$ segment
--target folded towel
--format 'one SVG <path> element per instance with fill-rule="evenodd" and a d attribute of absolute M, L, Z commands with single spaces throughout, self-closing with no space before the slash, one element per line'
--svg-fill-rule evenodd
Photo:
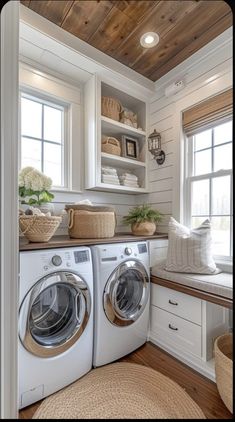
<path fill-rule="evenodd" d="M 121 185 L 131 187 L 140 187 L 139 184 L 135 183 L 130 183 L 122 182 L 121 180 Z"/>
<path fill-rule="evenodd" d="M 132 179 L 124 177 L 121 177 L 120 175 L 120 180 L 124 181 L 131 182 L 135 183 L 138 182 L 138 179 Z"/>
<path fill-rule="evenodd" d="M 117 174 L 117 170 L 113 168 L 106 167 L 102 167 L 101 169 L 103 174 L 108 174 L 112 175 L 113 174 Z"/>
<path fill-rule="evenodd" d="M 136 175 L 129 173 L 123 173 L 121 177 L 123 177 L 135 180 L 138 179 Z"/>
<path fill-rule="evenodd" d="M 102 178 L 108 180 L 112 181 L 113 180 L 118 180 L 119 181 L 118 177 L 116 176 L 114 176 L 102 175 Z"/>
<path fill-rule="evenodd" d="M 101 179 L 102 183 L 104 183 L 114 185 L 120 185 L 120 182 L 118 181 L 107 181 L 102 179 L 102 181 Z"/>

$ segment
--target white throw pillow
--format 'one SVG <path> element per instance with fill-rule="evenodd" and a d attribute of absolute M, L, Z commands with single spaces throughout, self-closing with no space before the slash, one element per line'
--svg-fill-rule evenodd
<path fill-rule="evenodd" d="M 212 255 L 212 248 L 211 225 L 208 219 L 203 222 L 200 226 L 191 230 L 185 226 L 179 223 L 171 216 L 169 224 L 168 247 L 166 265 L 165 269 L 168 271 L 189 273 L 214 274 L 221 272 L 217 268 Z"/>

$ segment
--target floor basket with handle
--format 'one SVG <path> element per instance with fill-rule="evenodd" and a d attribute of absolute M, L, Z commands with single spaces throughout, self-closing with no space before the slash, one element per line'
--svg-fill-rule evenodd
<path fill-rule="evenodd" d="M 232 349 L 233 337 L 232 333 L 227 333 L 218 337 L 215 342 L 215 364 L 216 382 L 219 393 L 224 403 L 231 413 L 233 412 L 233 353 Z"/>

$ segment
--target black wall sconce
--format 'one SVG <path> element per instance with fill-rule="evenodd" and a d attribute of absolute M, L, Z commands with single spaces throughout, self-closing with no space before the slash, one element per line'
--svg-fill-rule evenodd
<path fill-rule="evenodd" d="M 163 164 L 165 160 L 165 154 L 163 150 L 161 150 L 161 137 L 159 133 L 154 129 L 153 133 L 150 134 L 148 138 L 148 149 L 153 156 L 153 157 L 159 165 Z"/>

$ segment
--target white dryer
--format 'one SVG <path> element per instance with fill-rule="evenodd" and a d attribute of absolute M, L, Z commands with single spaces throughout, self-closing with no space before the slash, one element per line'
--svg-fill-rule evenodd
<path fill-rule="evenodd" d="M 106 364 L 128 354 L 139 347 L 146 342 L 148 333 L 149 311 L 150 282 L 149 275 L 149 261 L 148 246 L 146 242 L 133 242 L 124 244 L 112 244 L 98 245 L 91 247 L 92 252 L 94 276 L 94 304 L 95 308 L 94 329 L 94 343 L 93 364 L 95 367 Z"/>
<path fill-rule="evenodd" d="M 27 406 L 55 392 L 76 380 L 88 372 L 92 366 L 93 332 L 93 276 L 91 254 L 90 249 L 86 247 L 71 248 L 50 250 L 42 250 L 20 253 L 20 292 L 19 327 L 19 409 Z"/>

